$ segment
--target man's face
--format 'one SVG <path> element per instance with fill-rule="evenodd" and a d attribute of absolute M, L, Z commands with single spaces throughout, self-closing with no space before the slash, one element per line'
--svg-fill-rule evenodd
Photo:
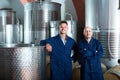
<path fill-rule="evenodd" d="M 85 38 L 88 39 L 92 37 L 92 29 L 90 27 L 86 27 L 88 28 L 85 28 L 84 33 Z"/>
<path fill-rule="evenodd" d="M 60 34 L 66 34 L 68 29 L 68 25 L 65 23 L 61 23 L 63 24 L 59 25 L 59 30 Z"/>

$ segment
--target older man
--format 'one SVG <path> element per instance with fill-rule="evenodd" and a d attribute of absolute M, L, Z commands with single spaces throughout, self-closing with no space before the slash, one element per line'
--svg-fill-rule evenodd
<path fill-rule="evenodd" d="M 84 32 L 83 33 L 85 38 L 81 41 L 80 40 L 79 47 L 79 52 L 81 56 L 81 80 L 104 80 L 102 71 L 101 67 L 101 63 L 100 60 L 103 54 L 103 49 L 101 43 L 99 41 L 92 37 L 93 31 L 92 33 L 92 28 L 87 26 L 87 27 L 84 28 Z"/>

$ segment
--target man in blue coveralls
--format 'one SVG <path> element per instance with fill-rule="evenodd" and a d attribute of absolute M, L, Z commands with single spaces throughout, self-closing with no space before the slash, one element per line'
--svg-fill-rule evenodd
<path fill-rule="evenodd" d="M 67 35 L 68 27 L 68 25 L 66 21 L 61 21 L 59 24 L 59 34 L 55 36 L 45 40 L 46 42 L 46 49 L 50 54 L 50 65 L 51 77 L 50 75 L 51 79 L 52 80 L 72 80 L 72 60 L 75 60 L 75 57 L 77 57 L 77 44 L 76 43 L 72 38 Z M 74 53 L 73 56 L 71 56 L 71 50 L 74 50 L 75 55 Z"/>
<path fill-rule="evenodd" d="M 85 38 L 82 40 L 80 42 L 78 47 L 80 55 L 81 55 L 81 80 L 104 80 L 102 71 L 101 66 L 100 58 L 102 57 L 103 53 L 103 49 L 101 43 L 97 40 L 92 37 L 92 28 L 90 27 L 85 27 L 84 30 L 83 35 L 84 33 Z"/>

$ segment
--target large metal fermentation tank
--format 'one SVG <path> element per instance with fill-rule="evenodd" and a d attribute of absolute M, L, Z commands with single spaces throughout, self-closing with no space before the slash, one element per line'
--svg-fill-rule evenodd
<path fill-rule="evenodd" d="M 16 37 L 12 35 L 13 34 L 18 34 L 18 30 L 11 28 L 13 29 L 9 32 L 12 32 L 12 34 L 9 36 L 13 36 L 13 38 L 10 37 L 8 41 L 10 41 L 10 43 L 1 43 L 0 46 L 0 80 L 45 80 L 46 78 L 45 72 L 46 64 L 46 53 L 44 49 L 44 46 L 38 46 L 40 40 L 45 39 L 47 38 L 49 31 L 47 28 L 49 28 L 49 21 L 52 20 L 60 20 L 60 4 L 55 3 L 41 2 L 43 3 L 37 2 L 33 2 L 24 5 L 25 12 L 24 13 L 24 31 L 20 30 L 21 31 L 19 32 L 24 34 L 23 37 L 24 40 L 19 42 L 15 42 L 11 41 Z M 16 26 L 16 28 L 20 29 L 19 26 Z M 9 28 L 11 27 L 7 27 L 7 30 L 11 29 Z M 21 37 L 19 35 L 17 39 Z M 10 23 L 9 25 L 14 25 Z M 15 18 L 17 17 L 14 14 Z M 5 34 L 8 32 L 4 32 Z M 8 35 L 4 35 L 5 37 Z M 17 25 L 17 23 L 14 24 Z M 6 21 L 8 20 L 7 18 Z M 2 46 L 5 45 L 7 46 Z"/>
<path fill-rule="evenodd" d="M 61 20 L 61 4 L 53 2 L 50 2 L 44 1 L 42 2 L 36 2 L 28 3 L 24 5 L 25 10 L 24 11 L 24 42 L 25 44 L 32 43 L 38 44 L 40 40 L 45 39 L 49 37 L 50 37 L 49 34 L 49 22 L 52 21 Z"/>
<path fill-rule="evenodd" d="M 0 48 L 0 80 L 45 80 L 45 71 L 43 67 L 44 65 L 45 67 L 45 57 L 44 59 L 45 55 L 44 49 L 43 47 L 35 46 L 36 47 L 32 46 L 34 47 L 28 46 L 23 46 L 21 47 L 4 48 Z"/>
<path fill-rule="evenodd" d="M 30 44 L 26 45 L 22 43 L 21 37 L 23 37 L 19 35 L 22 33 L 23 33 L 20 26 L 17 22 L 16 12 L 11 9 L 7 9 L 5 8 L 0 10 L 0 28 L 0 40 L 1 38 L 0 45 L 0 80 L 34 80 L 45 79 L 45 69 L 41 67 L 45 66 L 45 52 L 43 47 L 41 46 L 35 46 L 34 44 Z"/>
<path fill-rule="evenodd" d="M 91 26 L 91 24 L 94 30 L 94 36 L 100 40 L 103 46 L 104 51 L 104 55 L 102 59 L 102 62 L 108 67 L 112 67 L 116 65 L 118 65 L 118 59 L 120 59 L 120 31 L 119 33 L 120 27 L 120 22 L 119 24 L 120 18 L 120 5 L 119 0 L 113 0 L 115 1 L 111 0 L 86 0 L 87 7 L 86 8 L 86 12 L 87 16 L 88 16 L 90 17 L 86 17 L 86 23 L 89 23 L 90 21 L 90 24 L 85 24 Z M 88 6 L 92 6 L 94 8 L 88 8 Z M 94 14 L 90 14 L 90 12 L 89 11 L 93 11 L 91 13 L 92 13 Z"/>

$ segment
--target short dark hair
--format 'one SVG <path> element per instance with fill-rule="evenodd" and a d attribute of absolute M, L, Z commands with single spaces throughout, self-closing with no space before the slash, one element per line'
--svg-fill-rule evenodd
<path fill-rule="evenodd" d="M 62 25 L 60 24 L 64 23 L 68 25 L 67 21 L 60 21 L 59 25 Z"/>

